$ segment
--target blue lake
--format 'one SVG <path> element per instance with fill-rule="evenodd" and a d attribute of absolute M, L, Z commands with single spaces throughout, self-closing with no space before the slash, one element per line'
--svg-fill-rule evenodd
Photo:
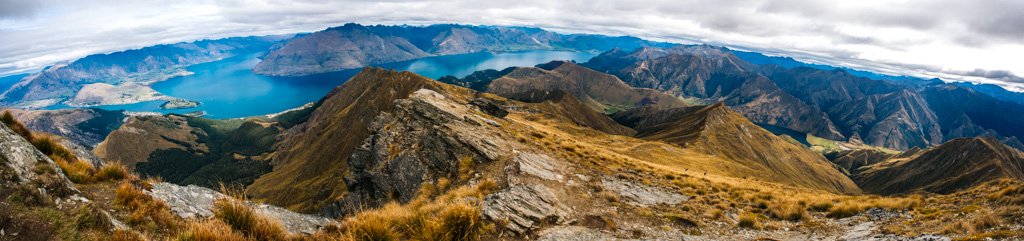
<path fill-rule="evenodd" d="M 188 109 L 166 110 L 159 109 L 162 101 L 146 102 L 124 105 L 97 106 L 102 109 L 172 113 L 185 113 L 197 111 L 206 111 L 208 118 L 233 118 L 276 113 L 318 100 L 335 87 L 343 83 L 356 74 L 360 69 L 355 69 L 298 77 L 276 77 L 257 75 L 250 70 L 259 62 L 258 55 L 244 55 L 207 63 L 194 65 L 187 68 L 193 75 L 178 77 L 156 83 L 152 87 L 156 90 L 167 95 L 201 102 L 200 107 Z M 554 51 L 524 51 L 504 53 L 478 53 L 431 57 L 396 63 L 377 65 L 384 68 L 410 71 L 434 79 L 447 75 L 462 77 L 475 71 L 487 69 L 502 69 L 515 66 L 532 66 L 554 60 L 572 60 L 583 63 L 596 55 L 591 53 Z"/>

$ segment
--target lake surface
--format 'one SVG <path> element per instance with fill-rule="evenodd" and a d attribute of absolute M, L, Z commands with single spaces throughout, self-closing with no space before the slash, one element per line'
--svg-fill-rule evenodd
<path fill-rule="evenodd" d="M 276 113 L 318 100 L 335 87 L 343 83 L 356 74 L 360 69 L 355 69 L 298 77 L 276 77 L 257 75 L 250 70 L 259 62 L 257 54 L 234 57 L 208 63 L 194 65 L 187 68 L 193 75 L 172 78 L 152 85 L 154 89 L 167 95 L 202 102 L 198 108 L 170 110 L 163 110 L 159 108 L 163 101 L 154 101 L 123 105 L 98 106 L 95 108 L 144 112 L 177 113 L 181 114 L 198 111 L 205 111 L 208 118 L 232 118 L 261 115 Z M 377 65 L 384 68 L 410 71 L 434 79 L 447 75 L 462 77 L 475 71 L 487 69 L 502 69 L 515 66 L 532 66 L 554 60 L 572 60 L 583 63 L 596 55 L 591 53 L 555 51 L 525 51 L 504 53 L 478 53 L 431 57 L 396 63 Z"/>

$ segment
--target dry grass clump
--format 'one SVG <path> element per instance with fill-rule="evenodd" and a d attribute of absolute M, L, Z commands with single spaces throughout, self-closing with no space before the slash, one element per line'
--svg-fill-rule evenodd
<path fill-rule="evenodd" d="M 921 196 L 916 195 L 908 197 L 889 197 L 863 196 L 850 198 L 842 201 L 828 209 L 827 217 L 834 218 L 844 218 L 856 215 L 868 209 L 875 208 L 879 208 L 889 210 L 910 210 L 920 205 L 923 199 Z"/>
<path fill-rule="evenodd" d="M 791 221 L 799 221 L 807 219 L 808 215 L 805 208 L 798 203 L 792 202 L 776 202 L 770 205 L 769 205 L 767 209 L 771 217 L 782 220 Z"/>
<path fill-rule="evenodd" d="M 33 138 L 31 131 L 26 127 L 15 119 L 9 110 L 5 110 L 1 116 L 0 114 L 0 121 L 11 129 L 17 134 L 21 136 L 27 140 L 31 141 Z"/>
<path fill-rule="evenodd" d="M 349 240 L 369 241 L 382 240 L 423 240 L 466 241 L 479 240 L 482 234 L 493 227 L 484 223 L 481 217 L 478 200 L 482 200 L 483 195 L 490 192 L 495 185 L 493 181 L 487 180 L 473 186 L 465 186 L 449 191 L 431 200 L 429 199 L 440 189 L 426 183 L 420 192 L 420 196 L 406 204 L 402 205 L 393 202 L 376 209 L 365 211 L 345 220 L 342 225 L 342 238 Z"/>
<path fill-rule="evenodd" d="M 120 163 L 109 163 L 102 166 L 94 173 L 93 178 L 96 181 L 100 181 L 115 180 L 113 181 L 128 179 L 135 179 L 133 175 L 125 165 Z"/>
<path fill-rule="evenodd" d="M 203 222 L 191 223 L 186 230 L 178 235 L 174 240 L 181 241 L 246 241 L 251 240 L 238 233 L 233 231 L 228 225 L 216 219 L 212 219 Z"/>
<path fill-rule="evenodd" d="M 739 219 L 737 225 L 737 226 L 742 228 L 759 229 L 762 227 L 761 220 L 761 215 L 754 213 L 744 212 L 739 215 Z"/>
<path fill-rule="evenodd" d="M 141 186 L 146 185 L 140 181 L 127 181 L 122 183 L 116 188 L 115 193 L 114 204 L 122 207 L 130 213 L 125 220 L 129 225 L 151 231 L 164 232 L 170 232 L 178 229 L 182 222 L 173 215 L 166 204 L 144 193 Z"/>
<path fill-rule="evenodd" d="M 827 217 L 834 218 L 844 218 L 853 216 L 859 214 L 865 210 L 865 206 L 857 203 L 851 202 L 842 202 L 833 206 L 828 210 Z"/>
<path fill-rule="evenodd" d="M 220 199 L 215 202 L 213 212 L 215 218 L 230 226 L 231 229 L 236 230 L 248 237 L 253 239 L 262 241 L 279 240 L 283 240 L 289 235 L 279 222 L 256 212 L 250 205 L 243 200 L 229 199 Z"/>

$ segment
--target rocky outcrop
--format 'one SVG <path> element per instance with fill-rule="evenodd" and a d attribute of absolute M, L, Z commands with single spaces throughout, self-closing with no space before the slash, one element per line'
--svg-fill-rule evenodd
<path fill-rule="evenodd" d="M 394 112 L 380 114 L 369 127 L 372 134 L 354 152 L 348 162 L 348 169 L 352 173 L 345 177 L 348 194 L 339 202 L 332 205 L 320 213 L 331 216 L 340 216 L 360 208 L 377 207 L 389 200 L 407 202 L 415 198 L 423 183 L 442 179 L 459 180 L 460 169 L 506 157 L 512 150 L 512 145 L 503 138 L 494 138 L 502 135 L 496 128 L 502 124 L 467 104 L 455 102 L 432 90 L 420 89 L 411 94 L 407 99 L 396 100 Z"/>
<path fill-rule="evenodd" d="M 633 182 L 614 178 L 604 178 L 601 182 L 603 188 L 617 193 L 628 203 L 639 206 L 646 207 L 662 204 L 673 205 L 686 201 L 688 197 L 672 191 Z"/>
<path fill-rule="evenodd" d="M 87 228 L 99 231 L 107 231 L 128 228 L 106 211 L 95 206 L 64 174 L 61 168 L 52 160 L 37 149 L 28 141 L 16 134 L 4 124 L 0 124 L 0 200 L 5 200 L 0 203 L 0 224 L 2 232 L 0 239 L 23 240 L 54 240 L 61 239 L 56 228 L 48 224 L 54 220 L 87 220 L 92 223 L 78 227 L 80 232 Z M 80 217 L 82 212 L 96 215 L 86 219 Z"/>
<path fill-rule="evenodd" d="M 349 172 L 348 161 L 357 148 L 364 145 L 372 133 L 370 126 L 381 113 L 391 112 L 396 106 L 394 100 L 407 98 L 412 92 L 425 88 L 440 91 L 446 88 L 440 83 L 409 72 L 398 72 L 368 67 L 326 96 L 310 115 L 306 121 L 281 134 L 280 139 L 275 145 L 274 170 L 260 177 L 246 189 L 255 199 L 302 212 L 314 213 L 328 205 L 341 199 L 347 190 L 345 174 Z"/>
<path fill-rule="evenodd" d="M 214 203 L 221 199 L 232 199 L 234 198 L 208 188 L 191 185 L 187 186 L 181 186 L 169 183 L 161 182 L 154 184 L 146 193 L 166 203 L 170 208 L 172 212 L 182 218 L 192 220 L 209 218 L 213 216 Z M 310 215 L 296 213 L 279 207 L 263 204 L 247 202 L 254 210 L 274 220 L 278 220 L 289 232 L 299 234 L 312 234 L 327 226 L 339 224 L 332 219 Z"/>
<path fill-rule="evenodd" d="M 524 185 L 522 186 L 512 186 L 508 189 L 486 197 L 483 210 L 483 215 L 492 220 L 503 220 L 505 228 L 517 234 L 522 234 L 533 229 L 539 228 L 542 223 L 549 224 L 557 224 L 567 222 L 566 218 L 570 209 L 561 203 L 550 188 L 542 185 Z"/>

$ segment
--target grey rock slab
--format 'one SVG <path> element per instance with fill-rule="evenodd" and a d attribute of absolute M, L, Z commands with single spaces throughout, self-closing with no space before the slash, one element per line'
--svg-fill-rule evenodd
<path fill-rule="evenodd" d="M 516 185 L 497 193 L 492 194 L 485 197 L 483 212 L 484 216 L 503 225 L 508 229 L 518 234 L 524 233 L 538 227 L 541 222 L 558 224 L 567 221 L 569 208 L 558 200 L 552 190 L 542 185 Z"/>
<path fill-rule="evenodd" d="M 602 179 L 602 188 L 618 193 L 627 203 L 638 206 L 645 207 L 661 204 L 673 205 L 688 200 L 687 196 L 668 190 L 643 184 L 636 183 L 629 181 L 612 178 L 606 178 Z"/>
<path fill-rule="evenodd" d="M 231 197 L 208 188 L 191 185 L 187 186 L 181 186 L 169 183 L 155 183 L 147 193 L 152 196 L 167 203 L 175 214 L 185 219 L 200 219 L 212 217 L 214 204 L 218 199 Z M 290 233 L 298 233 L 311 234 L 326 226 L 336 224 L 334 220 L 318 216 L 296 213 L 279 207 L 249 202 L 256 211 L 279 221 Z"/>

